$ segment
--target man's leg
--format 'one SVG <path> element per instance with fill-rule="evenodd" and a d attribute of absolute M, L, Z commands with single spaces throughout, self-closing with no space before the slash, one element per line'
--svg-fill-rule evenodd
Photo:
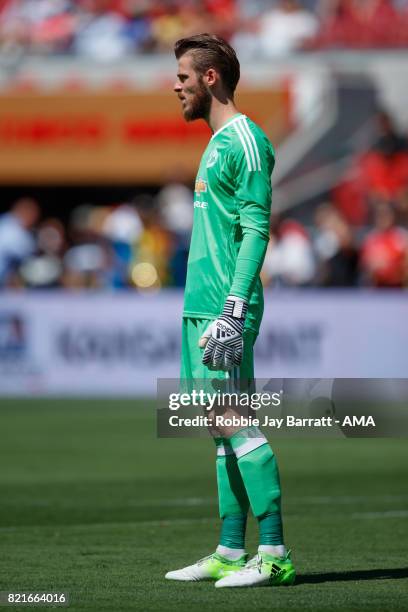
<path fill-rule="evenodd" d="M 292 584 L 295 577 L 295 572 L 284 544 L 281 511 L 281 493 L 279 473 L 276 458 L 265 436 L 257 427 L 252 427 L 225 428 L 220 430 L 222 435 L 226 436 L 236 457 L 238 469 L 241 475 L 253 514 L 258 519 L 259 529 L 259 545 L 257 557 L 249 563 L 246 569 L 216 582 L 216 587 L 231 586 L 249 586 L 257 584 Z M 253 371 L 253 351 L 249 351 L 243 361 L 239 374 L 242 382 L 248 379 Z M 247 338 L 247 346 L 253 347 L 256 337 L 254 333 L 252 342 Z M 232 409 L 227 416 L 240 415 Z"/>
<path fill-rule="evenodd" d="M 234 555 L 234 551 L 229 551 L 224 548 L 238 548 L 238 544 L 241 543 L 240 549 L 244 549 L 246 523 L 250 502 L 241 471 L 238 465 L 238 460 L 229 437 L 230 432 L 224 431 L 224 436 L 218 438 L 214 437 L 217 447 L 217 480 L 220 516 L 223 521 L 220 540 L 217 552 L 223 551 L 230 555 Z M 235 368 L 230 372 L 215 372 L 216 377 L 225 379 L 225 390 L 231 392 L 238 392 L 240 383 L 244 383 L 247 389 L 253 380 L 254 375 L 253 360 L 253 348 L 256 337 L 256 333 L 249 331 L 244 331 L 244 350 L 241 368 Z"/>
<path fill-rule="evenodd" d="M 217 552 L 231 559 L 236 559 L 245 554 L 245 534 L 249 502 L 235 454 L 228 439 L 220 438 L 215 438 L 217 453 L 216 465 L 219 511 L 222 524 L 220 538 Z"/>
<path fill-rule="evenodd" d="M 230 442 L 237 460 L 237 464 L 247 492 L 252 510 L 259 523 L 259 544 L 257 556 L 249 562 L 243 570 L 216 582 L 216 587 L 229 587 L 252 586 L 268 584 L 275 585 L 289 585 L 294 583 L 296 573 L 288 553 L 284 545 L 281 512 L 281 495 L 279 473 L 275 456 L 267 440 L 257 427 L 248 427 L 230 436 Z"/>
<path fill-rule="evenodd" d="M 237 459 L 229 441 L 214 431 L 213 433 L 216 446 L 216 466 L 219 509 L 222 524 L 219 543 L 215 552 L 197 563 L 182 569 L 166 573 L 166 578 L 175 580 L 194 581 L 199 580 L 218 579 L 242 568 L 247 560 L 245 552 L 245 533 L 249 501 L 237 463 Z M 211 380 L 228 378 L 225 372 L 211 371 L 202 363 L 202 352 L 198 346 L 198 341 L 208 324 L 208 320 L 184 319 L 183 324 L 181 377 L 184 387 L 192 389 L 198 383 L 207 384 L 211 387 L 210 391 L 216 392 L 211 386 Z"/>
<path fill-rule="evenodd" d="M 225 437 L 219 438 L 219 450 L 228 456 L 232 454 L 235 460 L 230 463 L 242 478 L 236 477 L 236 480 L 243 483 L 246 492 L 245 498 L 249 500 L 254 516 L 258 518 L 260 533 L 260 549 L 275 555 L 281 556 L 286 553 L 283 541 L 283 536 L 281 512 L 281 496 L 279 472 L 275 456 L 264 434 L 256 427 L 233 426 L 226 428 L 220 428 L 220 433 Z M 256 336 L 254 332 L 246 331 L 244 339 L 244 353 L 241 368 L 230 371 L 228 391 L 234 391 L 244 390 L 251 393 L 251 382 L 253 378 L 253 347 L 255 343 Z M 240 416 L 236 409 L 232 408 L 227 410 L 224 416 Z"/>

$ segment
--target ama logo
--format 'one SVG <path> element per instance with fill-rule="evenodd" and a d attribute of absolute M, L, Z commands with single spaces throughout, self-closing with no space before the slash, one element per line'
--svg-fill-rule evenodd
<path fill-rule="evenodd" d="M 0 361 L 5 362 L 21 360 L 25 355 L 27 346 L 26 335 L 26 330 L 24 321 L 18 313 L 0 313 Z"/>

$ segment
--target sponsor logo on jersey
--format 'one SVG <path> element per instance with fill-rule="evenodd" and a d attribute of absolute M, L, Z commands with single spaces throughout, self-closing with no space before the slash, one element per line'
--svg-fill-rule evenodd
<path fill-rule="evenodd" d="M 206 167 L 209 168 L 215 165 L 219 156 L 218 151 L 216 148 L 212 150 L 207 160 Z"/>
<path fill-rule="evenodd" d="M 195 201 L 194 202 L 194 208 L 198 208 L 207 209 L 208 207 L 208 203 L 203 201 L 199 201 L 197 200 Z"/>
<path fill-rule="evenodd" d="M 198 178 L 195 183 L 195 192 L 198 194 L 207 192 L 207 183 L 202 178 Z"/>

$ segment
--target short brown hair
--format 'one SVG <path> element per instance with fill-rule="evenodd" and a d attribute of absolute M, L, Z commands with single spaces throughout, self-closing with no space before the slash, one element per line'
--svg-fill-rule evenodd
<path fill-rule="evenodd" d="M 211 67 L 215 68 L 220 74 L 224 85 L 230 94 L 233 95 L 240 77 L 240 65 L 234 49 L 223 39 L 215 35 L 205 33 L 178 40 L 175 44 L 174 51 L 177 59 L 191 50 L 193 58 L 193 67 L 198 73 L 203 74 Z"/>

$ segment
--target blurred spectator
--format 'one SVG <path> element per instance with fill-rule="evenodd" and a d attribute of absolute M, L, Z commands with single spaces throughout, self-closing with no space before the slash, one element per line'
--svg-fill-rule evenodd
<path fill-rule="evenodd" d="M 169 271 L 171 275 L 174 286 L 180 287 L 184 286 L 186 277 L 189 246 L 189 242 L 193 220 L 193 193 L 190 188 L 186 186 L 186 180 L 181 171 L 176 169 L 170 174 L 168 182 L 160 191 L 157 198 L 161 218 L 165 227 L 167 227 L 174 236 L 172 255 L 169 264 Z"/>
<path fill-rule="evenodd" d="M 0 15 L 0 41 L 6 49 L 20 46 L 29 50 L 47 52 L 59 52 L 68 49 L 73 38 L 78 24 L 74 12 L 75 3 L 71 0 L 9 0 L 4 3 Z"/>
<path fill-rule="evenodd" d="M 106 282 L 110 267 L 110 253 L 107 245 L 103 244 L 86 243 L 71 247 L 66 253 L 63 260 L 64 266 L 63 286 L 70 289 L 81 288 L 95 289 L 109 287 L 109 282 Z"/>
<path fill-rule="evenodd" d="M 179 236 L 183 238 L 188 238 L 191 231 L 193 220 L 193 209 L 192 205 L 193 199 L 193 192 L 184 183 L 175 181 L 170 182 L 161 189 L 158 195 L 158 202 L 161 216 L 167 228 L 174 232 Z"/>
<path fill-rule="evenodd" d="M 131 39 L 133 51 L 138 52 L 142 52 L 154 49 L 154 42 L 152 28 L 152 19 L 149 10 L 150 0 L 125 0 L 124 9 L 125 9 L 124 13 L 127 19 L 125 31 L 126 36 Z"/>
<path fill-rule="evenodd" d="M 96 207 L 89 204 L 80 206 L 74 210 L 71 216 L 69 229 L 70 241 L 63 257 L 63 273 L 61 281 L 64 287 L 72 289 L 83 288 L 108 288 L 113 285 L 114 267 L 112 243 L 102 234 L 103 223 L 111 212 L 111 207 Z"/>
<path fill-rule="evenodd" d="M 146 195 L 137 197 L 135 202 L 142 220 L 144 228 L 137 246 L 134 261 L 135 266 L 132 272 L 132 280 L 137 287 L 144 289 L 159 287 L 166 285 L 171 284 L 171 279 L 169 265 L 174 246 L 174 239 L 171 233 L 164 225 L 158 213 L 157 201 L 154 201 L 152 197 Z M 139 264 L 144 264 L 144 268 L 136 267 Z M 150 270 L 150 274 L 146 274 L 146 270 Z"/>
<path fill-rule="evenodd" d="M 15 202 L 10 211 L 0 217 L 0 284 L 7 284 L 9 278 L 18 268 L 22 261 L 30 256 L 36 249 L 36 244 L 31 231 L 38 221 L 40 214 L 40 209 L 38 203 L 34 200 L 30 198 L 21 198 Z"/>
<path fill-rule="evenodd" d="M 109 0 L 82 0 L 82 5 L 86 8 L 88 12 L 83 14 L 75 39 L 73 47 L 76 53 L 94 59 L 102 61 L 113 61 L 130 54 L 133 50 L 132 39 L 128 36 L 127 27 L 127 21 L 125 17 L 119 13 L 112 10 L 111 9 Z"/>
<path fill-rule="evenodd" d="M 239 15 L 236 0 L 204 0 L 203 3 L 207 16 L 208 25 L 205 28 L 205 24 L 194 32 L 207 30 L 213 32 L 222 37 L 229 40 L 239 26 Z"/>
<path fill-rule="evenodd" d="M 171 49 L 172 43 L 183 36 L 183 21 L 182 16 L 178 9 L 176 2 L 169 4 L 165 13 L 159 15 L 153 20 L 152 31 L 156 44 L 158 50 L 166 51 Z M 191 16 L 190 11 L 188 16 Z"/>
<path fill-rule="evenodd" d="M 61 257 L 66 247 L 66 241 L 65 228 L 63 224 L 59 219 L 53 218 L 47 218 L 39 226 L 37 234 L 37 246 L 39 251 L 50 256 Z"/>
<path fill-rule="evenodd" d="M 403 209 L 403 197 L 408 185 L 408 145 L 406 137 L 399 133 L 388 113 L 381 111 L 376 116 L 376 135 L 374 143 L 370 150 L 359 155 L 333 192 L 333 198 L 337 207 L 349 222 L 356 225 L 362 225 L 368 221 L 370 206 L 379 201 L 400 201 Z"/>
<path fill-rule="evenodd" d="M 344 287 L 357 285 L 358 279 L 358 251 L 354 242 L 354 237 L 350 226 L 332 204 L 328 203 L 320 205 L 315 214 L 315 222 L 317 230 L 314 246 L 319 262 L 318 272 L 316 280 L 318 285 L 332 287 Z"/>
<path fill-rule="evenodd" d="M 378 133 L 378 138 L 374 148 L 385 156 L 391 156 L 399 153 L 408 152 L 408 144 L 406 136 L 399 133 L 392 119 L 388 113 L 384 111 L 380 111 L 377 115 Z"/>
<path fill-rule="evenodd" d="M 132 244 L 138 240 L 142 231 L 142 222 L 136 208 L 130 204 L 120 204 L 108 213 L 105 218 L 102 226 L 103 232 L 108 238 L 114 242 L 125 244 Z"/>
<path fill-rule="evenodd" d="M 43 254 L 37 254 L 27 259 L 21 266 L 19 271 L 21 278 L 26 286 L 30 288 L 43 289 L 47 288 L 48 289 L 60 286 L 60 279 L 62 272 L 62 262 L 56 257 Z"/>
<path fill-rule="evenodd" d="M 318 21 L 315 15 L 302 7 L 301 3 L 296 0 L 280 0 L 276 8 L 273 8 L 260 16 L 258 38 L 261 53 L 267 57 L 279 55 L 283 55 L 302 48 L 304 41 L 315 35 L 318 29 Z"/>
<path fill-rule="evenodd" d="M 373 48 L 407 46 L 408 40 L 403 11 L 398 12 L 398 5 L 389 0 L 321 0 L 319 12 L 322 20 L 321 28 L 314 42 L 314 47 L 326 48 L 330 47 L 357 48 Z"/>
<path fill-rule="evenodd" d="M 406 229 L 401 228 L 396 225 L 396 215 L 394 210 L 390 205 L 382 204 L 376 207 L 374 223 L 375 229 L 367 236 L 362 245 L 361 256 L 361 265 L 364 276 L 365 283 L 378 287 L 402 287 L 406 280 L 406 270 L 408 251 L 408 233 Z"/>
<path fill-rule="evenodd" d="M 129 286 L 129 281 L 130 268 L 133 258 L 133 252 L 140 239 L 143 229 L 143 225 L 136 208 L 129 204 L 122 204 L 112 210 L 105 219 L 102 228 L 103 233 L 111 242 L 114 260 L 112 275 L 112 285 L 117 288 Z"/>
<path fill-rule="evenodd" d="M 276 233 L 272 235 L 268 247 L 262 273 L 264 284 L 274 283 L 281 283 L 286 286 L 306 286 L 312 283 L 315 273 L 315 265 L 312 247 L 307 231 L 299 222 L 290 219 L 286 219 L 279 225 Z"/>
<path fill-rule="evenodd" d="M 340 180 L 339 184 L 334 187 L 331 196 L 336 207 L 343 217 L 350 223 L 355 226 L 362 226 L 368 221 L 369 209 L 369 193 L 361 172 L 356 161 L 355 165 L 349 168 L 345 174 Z"/>
<path fill-rule="evenodd" d="M 396 198 L 408 183 L 408 148 L 406 138 L 399 134 L 396 129 L 387 113 L 381 112 L 377 116 L 379 136 L 372 150 L 362 157 L 360 161 L 360 166 L 362 177 L 367 189 L 372 195 L 390 199 Z"/>
<path fill-rule="evenodd" d="M 285 55 L 302 48 L 304 42 L 310 39 L 316 34 L 319 25 L 316 15 L 303 7 L 301 3 L 296 0 L 280 0 L 276 2 L 269 2 L 269 6 L 263 11 L 253 10 L 251 18 L 238 20 L 239 26 L 232 39 L 232 44 L 236 49 L 239 56 L 260 56 L 269 57 Z"/>
<path fill-rule="evenodd" d="M 62 258 L 66 245 L 65 231 L 62 223 L 57 219 L 50 218 L 43 221 L 40 225 L 37 232 L 37 240 L 36 253 L 26 259 L 20 269 L 20 274 L 22 279 L 27 286 L 34 288 L 54 288 L 59 286 L 62 272 Z"/>

